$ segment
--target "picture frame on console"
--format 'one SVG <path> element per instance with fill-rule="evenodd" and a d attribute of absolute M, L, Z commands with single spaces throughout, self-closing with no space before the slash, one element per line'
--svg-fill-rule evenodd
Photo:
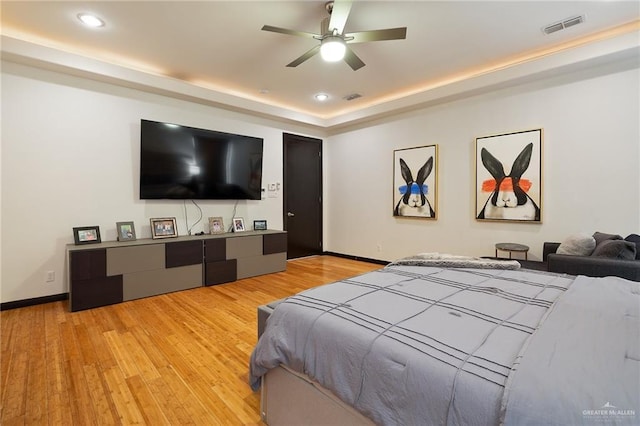
<path fill-rule="evenodd" d="M 151 231 L 153 239 L 169 238 L 178 237 L 176 222 L 175 217 L 167 217 L 165 218 L 154 218 L 150 219 Z"/>
<path fill-rule="evenodd" d="M 135 224 L 131 221 L 124 222 L 116 222 L 117 236 L 118 241 L 135 241 L 136 239 Z"/>
<path fill-rule="evenodd" d="M 239 217 L 232 219 L 233 223 L 233 232 L 241 232 L 245 231 L 244 219 Z"/>
<path fill-rule="evenodd" d="M 260 231 L 267 230 L 267 221 L 265 220 L 254 220 L 253 225 L 253 229 L 256 231 Z"/>
<path fill-rule="evenodd" d="M 74 227 L 73 230 L 74 237 L 74 241 L 76 245 L 100 243 L 101 241 L 99 226 L 85 226 L 83 227 Z"/>
<path fill-rule="evenodd" d="M 225 232 L 224 224 L 223 219 L 222 217 L 210 217 L 209 220 L 209 233 L 212 234 L 221 234 Z"/>

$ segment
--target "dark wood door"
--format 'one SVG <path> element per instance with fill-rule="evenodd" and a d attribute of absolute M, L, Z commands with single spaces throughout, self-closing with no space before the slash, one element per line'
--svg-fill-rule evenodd
<path fill-rule="evenodd" d="M 323 252 L 322 243 L 322 140 L 284 133 L 283 135 L 284 157 L 283 202 L 284 228 L 287 232 L 287 255 L 288 259 L 320 254 Z"/>

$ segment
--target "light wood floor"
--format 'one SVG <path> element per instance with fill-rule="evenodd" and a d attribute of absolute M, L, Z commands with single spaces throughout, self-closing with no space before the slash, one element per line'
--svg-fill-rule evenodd
<path fill-rule="evenodd" d="M 68 302 L 58 302 L 1 312 L 0 423 L 5 426 L 17 424 L 82 425 L 103 424 L 238 425 L 261 424 L 259 412 L 259 393 L 253 393 L 248 386 L 248 361 L 256 340 L 256 310 L 257 306 L 315 286 L 376 269 L 382 266 L 335 257 L 317 256 L 288 262 L 287 271 L 216 286 L 183 291 L 74 313 L 68 312 Z"/>

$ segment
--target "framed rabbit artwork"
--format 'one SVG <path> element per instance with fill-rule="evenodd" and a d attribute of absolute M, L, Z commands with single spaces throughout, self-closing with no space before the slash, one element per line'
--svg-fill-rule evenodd
<path fill-rule="evenodd" d="M 408 217 L 430 219 L 437 219 L 437 185 L 438 163 L 438 145 L 426 146 L 394 150 L 393 205 L 393 215 L 399 217 Z"/>
<path fill-rule="evenodd" d="M 531 130 L 492 136 L 480 137 L 476 139 L 476 202 L 475 211 L 477 220 L 526 222 L 541 223 L 542 177 L 542 129 Z"/>

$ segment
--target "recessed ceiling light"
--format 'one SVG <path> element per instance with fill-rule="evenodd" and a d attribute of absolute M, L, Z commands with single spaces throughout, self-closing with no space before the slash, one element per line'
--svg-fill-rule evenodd
<path fill-rule="evenodd" d="M 322 101 L 326 101 L 329 97 L 327 94 L 323 93 L 319 93 L 315 95 L 315 99 L 322 102 Z"/>
<path fill-rule="evenodd" d="M 105 22 L 96 16 L 92 14 L 86 13 L 81 13 L 77 15 L 77 17 L 84 25 L 94 28 L 103 27 L 105 24 Z"/>

